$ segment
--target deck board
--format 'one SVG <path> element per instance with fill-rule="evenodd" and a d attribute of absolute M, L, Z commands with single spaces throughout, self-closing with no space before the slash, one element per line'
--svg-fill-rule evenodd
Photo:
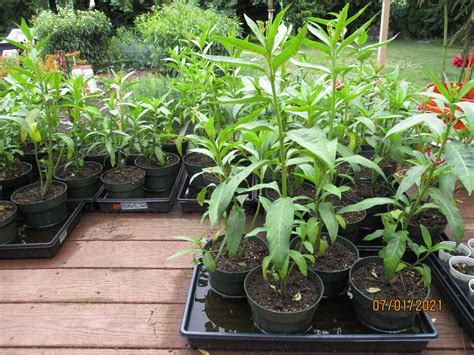
<path fill-rule="evenodd" d="M 173 238 L 179 235 L 197 235 L 211 233 L 200 222 L 200 215 L 181 213 L 176 205 L 170 214 L 105 214 L 98 212 L 86 213 L 56 257 L 48 260 L 0 260 L 0 323 L 2 327 L 0 334 L 0 354 L 181 354 L 195 353 L 179 335 L 179 327 L 191 273 L 191 260 L 189 256 L 173 260 L 166 260 L 169 256 L 187 244 Z M 442 313 L 431 313 L 440 335 L 438 340 L 430 343 L 424 354 L 465 354 L 473 351 L 466 333 L 460 328 L 446 304 Z M 458 193 L 466 228 L 465 240 L 474 237 L 474 200 Z M 229 351 L 212 351 L 212 354 L 237 354 Z M 431 297 L 440 297 L 434 289 Z"/>

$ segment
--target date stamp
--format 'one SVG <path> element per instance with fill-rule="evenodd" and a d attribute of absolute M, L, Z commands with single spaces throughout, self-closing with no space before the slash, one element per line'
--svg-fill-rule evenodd
<path fill-rule="evenodd" d="M 381 299 L 379 300 L 372 300 L 372 311 L 377 312 L 391 311 L 398 312 L 402 312 L 413 311 L 420 312 L 424 311 L 429 312 L 442 312 L 442 299 L 408 300 L 393 299 L 387 300 Z"/>

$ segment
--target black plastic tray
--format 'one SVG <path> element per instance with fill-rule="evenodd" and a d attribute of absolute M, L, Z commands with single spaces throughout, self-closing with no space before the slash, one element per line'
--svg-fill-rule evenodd
<path fill-rule="evenodd" d="M 172 208 L 175 200 L 178 195 L 179 189 L 184 172 L 184 166 L 182 166 L 179 172 L 175 183 L 170 191 L 160 192 L 151 192 L 145 191 L 143 198 L 118 199 L 119 198 L 108 198 L 107 193 L 104 187 L 100 188 L 99 197 L 95 200 L 102 212 L 121 212 L 125 213 L 138 212 L 168 213 Z"/>
<path fill-rule="evenodd" d="M 350 301 L 350 294 L 329 300 L 323 300 L 319 306 L 313 323 L 314 329 L 310 332 L 303 334 L 268 334 L 260 332 L 253 324 L 250 309 L 245 298 L 224 299 L 217 295 L 209 288 L 207 274 L 201 264 L 194 267 L 180 331 L 181 336 L 185 336 L 192 348 L 205 349 L 259 350 L 324 351 L 405 352 L 423 351 L 428 342 L 437 338 L 438 334 L 428 315 L 423 312 L 418 315 L 414 328 L 406 333 L 396 334 L 388 334 L 378 333 L 365 327 L 355 318 Z M 363 255 L 373 255 L 375 251 L 365 251 Z"/>
<path fill-rule="evenodd" d="M 183 213 L 204 213 L 207 209 L 206 205 L 201 206 L 195 198 L 189 198 L 189 192 L 192 188 L 189 183 L 189 179 L 186 172 L 184 172 L 184 178 L 179 190 L 178 201 L 179 204 Z M 253 191 L 250 198 L 244 202 L 244 207 L 247 213 L 255 213 L 257 204 L 257 192 Z M 255 184 L 255 179 L 256 178 L 252 177 L 252 184 Z M 196 189 L 195 193 L 200 192 L 195 188 Z"/>
<path fill-rule="evenodd" d="M 85 202 L 73 203 L 68 202 L 67 206 L 68 212 L 67 216 L 63 222 L 54 227 L 44 229 L 36 230 L 26 227 L 20 219 L 18 220 L 19 236 L 11 242 L 6 244 L 0 245 L 0 259 L 34 259 L 51 258 L 55 256 L 66 238 L 78 223 L 82 215 L 82 210 Z"/>
<path fill-rule="evenodd" d="M 81 202 L 84 202 L 83 212 L 93 212 L 97 210 L 97 206 L 96 201 L 99 197 L 102 191 L 104 185 L 100 185 L 94 196 L 86 198 L 68 199 L 67 200 L 68 203 L 77 204 Z"/>
<path fill-rule="evenodd" d="M 440 261 L 437 255 L 432 255 L 426 260 L 432 271 L 432 279 L 436 288 L 443 298 L 445 302 L 468 334 L 474 340 L 474 304 L 471 303 L 468 296 L 453 279 L 448 270 L 446 270 Z M 444 240 L 449 240 L 449 238 L 443 233 L 441 237 Z"/>

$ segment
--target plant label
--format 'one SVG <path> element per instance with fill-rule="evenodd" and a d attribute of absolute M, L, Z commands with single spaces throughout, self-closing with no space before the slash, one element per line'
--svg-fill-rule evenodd
<path fill-rule="evenodd" d="M 121 205 L 122 210 L 143 210 L 148 208 L 147 203 L 145 202 L 122 202 Z"/>

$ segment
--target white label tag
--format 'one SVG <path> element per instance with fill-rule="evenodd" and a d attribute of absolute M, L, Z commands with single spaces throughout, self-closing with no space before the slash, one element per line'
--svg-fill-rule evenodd
<path fill-rule="evenodd" d="M 148 207 L 146 202 L 122 202 L 121 204 L 122 210 L 140 210 L 147 209 Z"/>
<path fill-rule="evenodd" d="M 66 238 L 68 234 L 67 230 L 64 230 L 60 236 L 59 238 L 60 244 L 62 244 Z"/>

